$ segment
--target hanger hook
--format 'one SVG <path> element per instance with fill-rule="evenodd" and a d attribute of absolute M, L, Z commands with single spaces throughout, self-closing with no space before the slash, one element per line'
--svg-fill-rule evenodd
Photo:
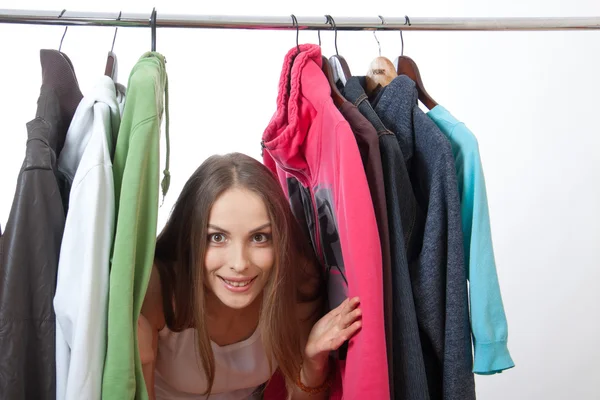
<path fill-rule="evenodd" d="M 113 40 L 111 48 L 111 52 L 113 52 L 118 29 L 118 25 L 115 29 Z M 121 20 L 122 10 L 121 12 L 120 10 L 119 15 L 116 20 L 116 21 L 120 21 Z"/>
<path fill-rule="evenodd" d="M 319 47 L 321 47 L 321 43 L 322 45 L 321 40 L 320 29 L 317 30 L 318 34 L 318 37 Z"/>
<path fill-rule="evenodd" d="M 151 31 L 151 51 L 155 52 L 156 50 L 156 23 L 157 13 L 155 8 L 153 8 L 151 15 L 150 21 Z"/>
<path fill-rule="evenodd" d="M 338 47 L 337 42 L 337 32 L 338 34 L 337 26 L 335 22 L 335 21 L 331 15 L 325 15 L 326 18 L 329 23 L 334 31 L 334 43 L 337 57 L 338 56 L 339 57 Z"/>
<path fill-rule="evenodd" d="M 292 22 L 293 26 L 295 26 L 296 30 L 296 42 L 298 53 L 300 53 L 299 38 L 299 24 L 297 19 L 295 15 L 293 14 L 291 14 Z"/>
<path fill-rule="evenodd" d="M 380 58 L 381 56 L 381 46 L 376 34 L 376 30 L 374 30 L 373 33 L 375 39 L 378 45 L 379 55 Z"/>
<path fill-rule="evenodd" d="M 320 33 L 321 29 L 319 29 L 317 30 L 318 34 L 319 47 L 323 46 L 322 45 L 321 37 Z M 325 15 L 326 19 L 325 24 L 329 23 L 329 19 Z"/>
<path fill-rule="evenodd" d="M 402 30 L 400 30 L 401 47 L 401 56 L 403 56 L 404 50 L 404 42 Z"/>
<path fill-rule="evenodd" d="M 62 47 L 63 41 L 67 32 L 68 26 L 69 25 L 65 25 L 65 29 L 61 39 L 58 51 L 60 52 Z M 66 12 L 66 8 L 65 10 L 64 8 L 58 17 L 59 18 L 61 18 L 64 14 Z"/>
<path fill-rule="evenodd" d="M 401 56 L 403 56 L 404 52 L 404 45 L 403 32 L 404 31 L 400 30 L 401 48 Z M 409 18 L 406 14 L 405 16 L 405 25 L 411 26 L 411 23 Z"/>
<path fill-rule="evenodd" d="M 381 45 L 378 39 L 376 34 L 377 30 L 378 29 L 374 29 L 373 32 L 375 39 L 377 42 L 379 50 L 379 57 L 381 57 Z M 380 15 L 378 16 L 382 22 L 382 25 L 385 25 L 385 21 L 383 17 Z"/>

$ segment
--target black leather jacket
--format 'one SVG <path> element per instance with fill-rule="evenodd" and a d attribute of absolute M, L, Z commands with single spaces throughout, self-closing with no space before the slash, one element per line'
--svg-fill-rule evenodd
<path fill-rule="evenodd" d="M 57 173 L 57 159 L 65 141 L 67 131 L 76 108 L 82 98 L 72 65 L 67 56 L 54 50 L 42 50 L 40 55 L 43 77 L 36 118 L 27 123 L 28 138 L 25 158 L 18 177 L 16 191 L 8 221 L 0 240 L 0 399 L 13 400 L 32 399 L 55 399 L 55 318 L 53 307 L 59 253 L 65 219 L 65 205 L 68 198 L 68 191 Z"/>

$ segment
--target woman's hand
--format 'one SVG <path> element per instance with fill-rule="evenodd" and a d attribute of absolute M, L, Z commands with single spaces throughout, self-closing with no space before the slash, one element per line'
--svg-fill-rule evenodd
<path fill-rule="evenodd" d="M 346 341 L 355 335 L 361 329 L 361 311 L 359 307 L 360 302 L 358 297 L 347 299 L 341 304 L 323 317 L 314 325 L 311 331 L 306 344 L 302 371 L 302 375 L 309 381 L 318 381 L 318 376 L 323 376 L 323 373 L 327 367 L 327 363 L 330 352 L 336 350 Z"/>

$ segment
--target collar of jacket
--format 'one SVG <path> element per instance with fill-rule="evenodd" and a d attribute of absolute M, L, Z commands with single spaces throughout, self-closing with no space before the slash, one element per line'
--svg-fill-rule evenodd
<path fill-rule="evenodd" d="M 48 143 L 58 157 L 63 147 L 69 125 L 79 103 L 83 97 L 75 73 L 72 62 L 67 55 L 56 50 L 48 49 L 41 49 L 40 58 L 42 73 L 42 83 L 38 100 L 36 116 L 43 119 L 49 123 L 51 128 L 48 132 Z"/>
<path fill-rule="evenodd" d="M 400 75 L 393 80 L 390 84 L 381 89 L 373 105 L 376 112 L 386 126 L 390 128 L 395 134 L 397 138 L 406 162 L 412 158 L 414 151 L 414 122 L 413 113 L 418 106 L 418 94 L 415 83 L 408 76 Z"/>
<path fill-rule="evenodd" d="M 95 86 L 81 101 L 74 115 L 68 130 L 66 140 L 58 162 L 58 168 L 68 180 L 72 182 L 87 146 L 87 145 L 95 130 L 102 129 L 101 133 L 106 137 L 110 158 L 114 158 L 114 149 L 117 138 L 125 96 L 125 91 L 123 85 L 116 85 L 110 77 L 102 75 L 98 80 Z M 110 119 L 110 124 L 101 123 L 105 117 Z M 96 103 L 101 103 L 107 106 L 98 108 Z M 111 129 L 107 132 L 102 131 L 107 127 Z"/>
<path fill-rule="evenodd" d="M 303 170 L 307 168 L 308 164 L 304 156 L 304 144 L 307 138 L 309 130 L 313 127 L 312 123 L 323 108 L 325 102 L 330 101 L 333 106 L 329 84 L 321 69 L 322 65 L 321 50 L 318 45 L 310 44 L 300 45 L 300 53 L 295 46 L 289 51 L 285 57 L 279 84 L 279 91 L 277 99 L 277 110 L 263 135 L 263 146 L 282 168 L 297 170 Z"/>
<path fill-rule="evenodd" d="M 365 91 L 366 83 L 366 77 L 362 76 L 353 76 L 348 79 L 346 84 L 343 89 L 343 93 L 346 99 L 353 103 L 374 127 L 379 135 L 386 134 L 393 134 L 383 123 L 373 108 Z"/>

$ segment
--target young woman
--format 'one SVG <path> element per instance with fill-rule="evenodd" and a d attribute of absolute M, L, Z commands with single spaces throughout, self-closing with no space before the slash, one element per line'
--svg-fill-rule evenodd
<path fill-rule="evenodd" d="M 203 163 L 187 182 L 157 242 L 154 267 L 138 324 L 139 347 L 147 388 L 151 399 L 203 399 L 228 400 L 260 398 L 261 390 L 278 368 L 285 379 L 287 390 L 292 399 L 326 399 L 331 375 L 329 353 L 337 349 L 360 329 L 361 323 L 358 298 L 348 300 L 322 318 L 322 277 L 307 239 L 298 226 L 279 183 L 269 170 L 256 160 L 238 153 L 224 156 L 213 156 Z"/>

